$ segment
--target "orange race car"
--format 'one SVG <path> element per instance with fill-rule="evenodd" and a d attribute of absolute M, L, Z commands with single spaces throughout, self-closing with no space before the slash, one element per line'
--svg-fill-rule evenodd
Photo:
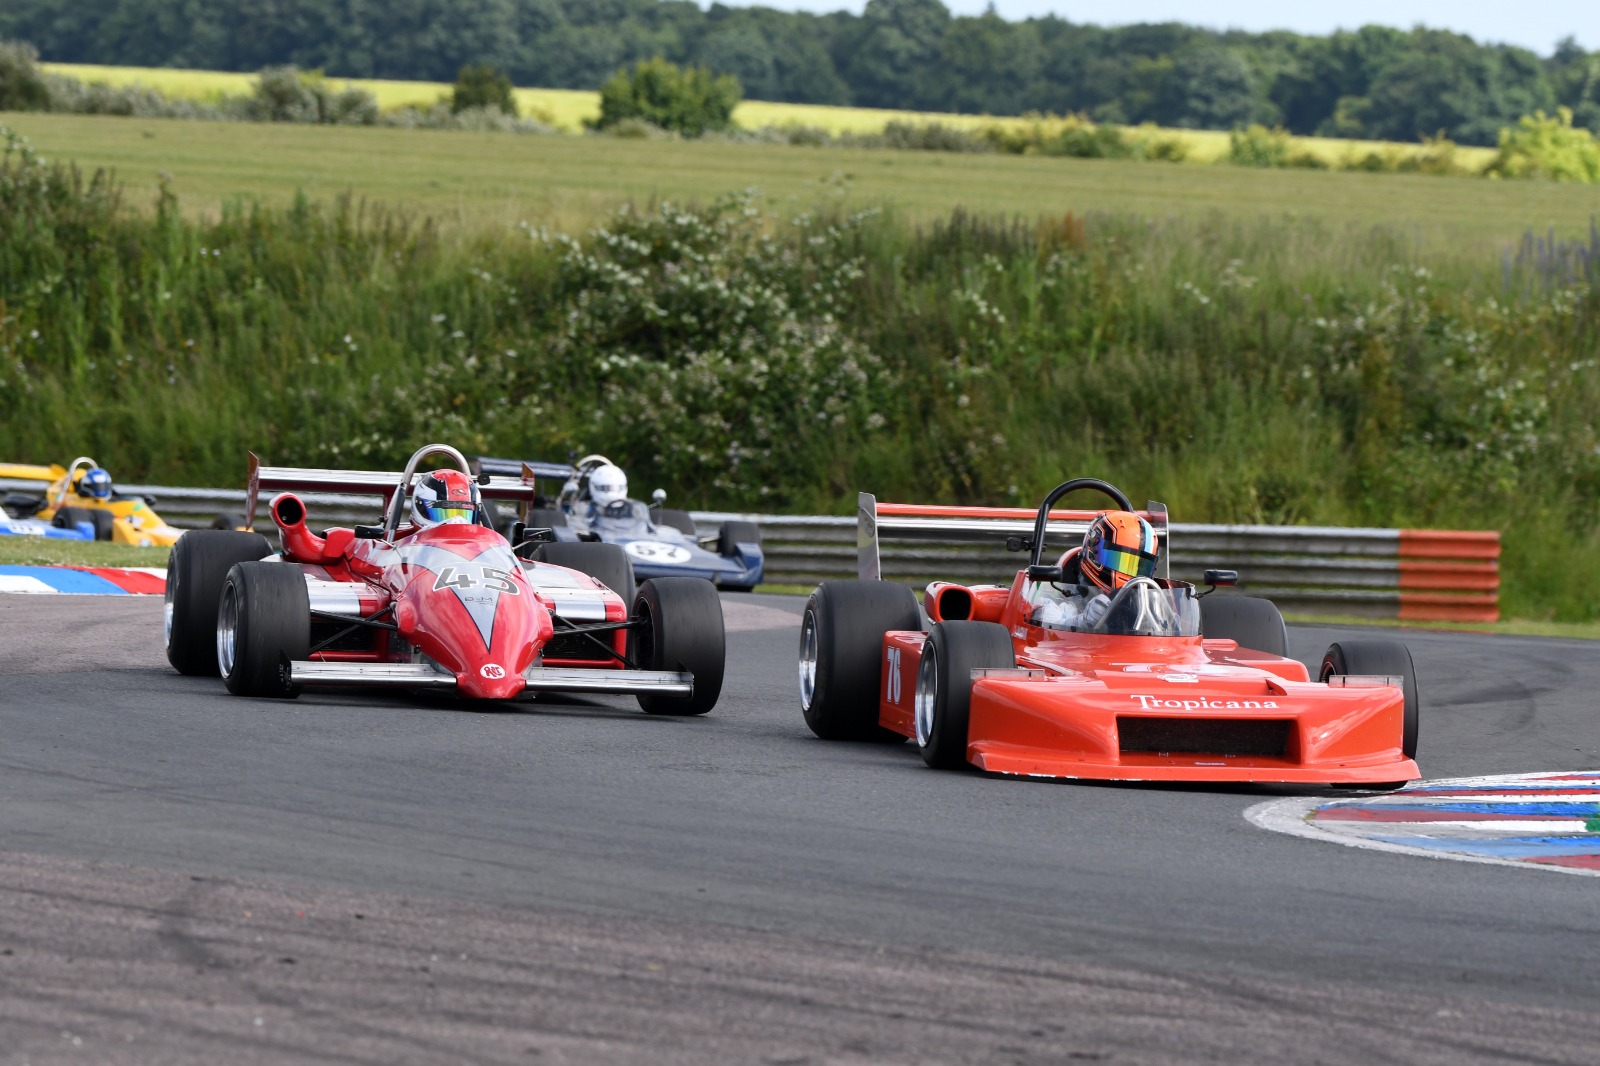
<path fill-rule="evenodd" d="M 1036 510 L 879 505 L 871 495 L 861 495 L 861 581 L 825 581 L 811 594 L 802 619 L 799 671 L 802 709 L 809 727 L 822 739 L 914 740 L 927 765 L 1048 778 L 1284 783 L 1393 788 L 1417 778 L 1418 693 L 1409 650 L 1397 640 L 1360 638 L 1331 645 L 1315 679 L 1288 652 L 1283 616 L 1269 600 L 1213 592 L 1238 581 L 1233 571 L 1206 571 L 1207 590 L 1169 578 L 1166 509 L 1158 503 L 1136 513 L 1121 490 L 1095 478 L 1064 481 Z M 932 583 L 920 608 L 909 586 L 879 580 L 878 530 L 925 535 L 954 528 L 1006 538 L 1008 547 L 1032 553 L 1010 586 Z M 1115 503 L 1114 511 L 1051 511 L 1068 492 L 1098 490 Z M 1083 545 L 1048 563 L 1043 555 L 1047 535 L 1083 536 Z M 1092 592 L 1093 607 L 1073 607 L 1070 594 Z"/>

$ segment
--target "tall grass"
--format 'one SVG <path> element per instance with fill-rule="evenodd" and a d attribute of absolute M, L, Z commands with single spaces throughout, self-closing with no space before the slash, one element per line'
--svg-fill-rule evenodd
<path fill-rule="evenodd" d="M 574 449 L 608 453 L 642 486 L 666 485 L 679 505 L 842 510 L 858 487 L 892 498 L 1026 504 L 1065 475 L 1098 474 L 1170 505 L 1181 520 L 1456 526 L 1505 530 L 1508 613 L 1575 620 L 1597 616 L 1600 482 L 1600 283 L 1594 267 L 1599 242 L 1534 241 L 1501 262 L 1426 244 L 1411 232 L 1317 222 L 1093 215 L 1017 221 L 960 212 L 918 225 L 881 211 L 774 213 L 748 197 L 692 209 L 666 205 L 622 211 L 586 234 L 448 231 L 351 200 L 231 209 L 215 220 L 188 220 L 166 194 L 152 213 L 124 210 L 113 182 L 40 163 L 12 141 L 0 174 L 0 316 L 0 434 L 20 461 L 94 453 L 124 479 L 238 485 L 249 448 L 280 464 L 395 465 L 423 440 L 449 440 L 469 452 L 561 457 Z"/>

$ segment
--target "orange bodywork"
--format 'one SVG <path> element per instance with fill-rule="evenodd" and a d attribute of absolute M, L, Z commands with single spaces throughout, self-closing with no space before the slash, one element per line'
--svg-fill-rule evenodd
<path fill-rule="evenodd" d="M 927 606 L 932 620 L 970 619 L 1001 622 L 1011 633 L 1017 669 L 975 672 L 970 701 L 967 760 L 981 770 L 1025 776 L 1114 780 L 1354 784 L 1401 782 L 1422 776 L 1414 760 L 1403 755 L 1404 694 L 1395 684 L 1337 687 L 1311 681 L 1301 662 L 1240 648 L 1234 641 L 1184 637 L 1109 636 L 1049 629 L 1030 624 L 1025 573 L 1010 588 L 990 586 L 962 591 L 962 586 L 930 586 Z M 925 632 L 897 631 L 885 635 L 879 702 L 880 725 L 914 738 L 914 703 Z"/>

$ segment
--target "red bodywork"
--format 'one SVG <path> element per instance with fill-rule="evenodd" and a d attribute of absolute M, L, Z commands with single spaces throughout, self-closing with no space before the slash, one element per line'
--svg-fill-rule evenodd
<path fill-rule="evenodd" d="M 1234 641 L 1186 637 L 1114 636 L 1044 628 L 1030 623 L 1029 580 L 1023 571 L 1011 587 L 931 585 L 925 604 L 932 621 L 967 619 L 1002 623 L 1011 634 L 1017 669 L 977 672 L 971 691 L 967 760 L 982 770 L 1019 775 L 1086 779 L 1363 784 L 1411 780 L 1422 776 L 1414 760 L 1403 755 L 1404 695 L 1398 686 L 1338 687 L 1311 681 L 1301 662 L 1240 648 Z M 897 631 L 885 635 L 879 701 L 880 725 L 914 739 L 914 701 L 925 632 Z"/>
<path fill-rule="evenodd" d="M 358 536 L 356 528 L 338 527 L 318 536 L 305 525 L 305 503 L 289 492 L 272 500 L 270 510 L 282 542 L 281 562 L 298 566 L 305 576 L 312 617 L 310 663 L 430 665 L 434 678 L 453 677 L 456 694 L 469 698 L 510 699 L 524 692 L 531 667 L 576 667 L 608 671 L 623 670 L 626 633 L 620 629 L 581 637 L 557 634 L 553 615 L 577 624 L 626 622 L 629 610 L 621 597 L 587 574 L 554 565 L 517 559 L 504 537 L 483 525 L 445 524 L 421 530 L 401 524 L 390 538 Z M 258 489 L 288 482 L 337 491 L 372 491 L 373 476 L 358 473 L 267 470 L 251 463 L 251 505 Z M 376 621 L 382 625 L 352 626 L 353 619 Z"/>

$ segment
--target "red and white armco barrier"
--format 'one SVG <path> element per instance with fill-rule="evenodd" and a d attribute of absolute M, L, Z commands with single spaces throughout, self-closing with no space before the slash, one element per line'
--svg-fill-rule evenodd
<path fill-rule="evenodd" d="M 1405 620 L 1489 622 L 1498 621 L 1500 534 L 1495 531 L 1454 531 L 1400 530 L 1398 544 L 1400 601 L 1398 618 Z"/>
<path fill-rule="evenodd" d="M 1197 582 L 1209 567 L 1236 569 L 1249 592 L 1270 598 L 1286 609 L 1335 615 L 1435 621 L 1484 622 L 1498 620 L 1500 535 L 1493 531 L 1447 531 L 1327 527 L 1172 524 L 1170 529 L 1172 576 Z M 1028 508 L 993 509 L 881 504 L 881 568 L 885 578 L 918 584 L 933 579 L 1009 582 L 1025 560 L 1004 550 L 1005 536 L 1031 532 L 1035 511 Z M 822 580 L 857 576 L 856 517 L 790 516 L 691 511 L 691 516 L 708 535 L 723 521 L 735 519 L 757 522 L 765 539 L 766 582 L 805 585 Z M 123 485 L 123 490 L 157 496 L 162 515 L 177 525 L 207 525 L 219 511 L 243 510 L 244 491 Z M 315 494 L 306 496 L 312 522 L 325 525 L 376 521 L 371 498 Z M 908 520 L 934 511 L 952 521 L 936 535 L 897 535 L 891 510 L 898 508 Z M 1063 512 L 1050 531 L 1053 546 L 1082 535 L 1082 513 Z M 0 490 L 27 486 L 0 480 Z"/>

